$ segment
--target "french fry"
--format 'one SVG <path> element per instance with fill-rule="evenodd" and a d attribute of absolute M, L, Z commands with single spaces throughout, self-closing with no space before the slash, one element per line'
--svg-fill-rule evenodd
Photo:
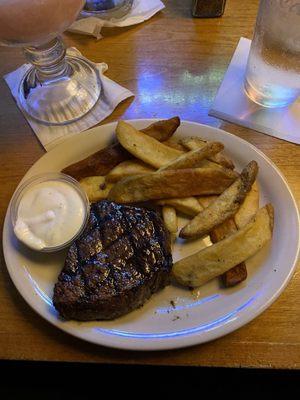
<path fill-rule="evenodd" d="M 178 222 L 175 208 L 174 208 L 170 206 L 163 206 L 162 209 L 162 214 L 165 225 L 168 230 L 172 235 L 176 235 L 178 228 Z"/>
<path fill-rule="evenodd" d="M 192 169 L 169 170 L 125 178 L 114 185 L 109 194 L 109 199 L 121 203 L 128 203 L 168 198 L 188 197 L 198 195 L 220 194 L 233 182 L 236 176 L 234 172 L 228 169 L 220 170 L 216 170 L 209 168 L 194 168 Z"/>
<path fill-rule="evenodd" d="M 210 196 L 203 196 L 197 197 L 197 199 L 202 208 L 206 208 L 207 207 L 214 201 L 218 198 L 218 196 L 212 195 Z"/>
<path fill-rule="evenodd" d="M 159 168 L 170 161 L 180 156 L 182 152 L 175 149 L 171 148 L 155 139 L 150 137 L 134 128 L 133 126 L 123 121 L 119 121 L 116 129 L 117 137 L 122 146 L 134 156 L 148 164 L 156 168 Z"/>
<path fill-rule="evenodd" d="M 222 274 L 221 277 L 224 287 L 232 287 L 238 284 L 243 281 L 247 278 L 247 270 L 245 262 L 242 262 Z M 233 218 L 230 218 L 222 223 L 222 224 L 214 228 L 210 233 L 210 238 L 213 243 L 216 243 L 224 239 L 237 231 L 237 228 Z"/>
<path fill-rule="evenodd" d="M 239 172 L 238 174 L 235 170 L 224 167 L 222 165 L 215 162 L 211 161 L 208 159 L 203 159 L 199 164 L 199 168 L 209 168 L 217 170 L 228 170 L 232 171 L 235 175 L 237 177 L 239 176 Z"/>
<path fill-rule="evenodd" d="M 247 278 L 247 270 L 245 262 L 243 262 L 225 272 L 221 275 L 221 279 L 225 287 L 231 287 L 236 285 L 241 282 Z M 237 230 L 236 224 L 232 218 L 225 221 L 220 225 L 213 229 L 210 233 L 210 238 L 213 243 L 215 243 L 224 239 L 228 236 L 236 232 Z M 217 196 L 204 196 L 196 198 L 202 206 L 206 208 L 214 201 L 217 199 Z M 250 191 L 246 197 L 248 196 L 251 191 Z"/>
<path fill-rule="evenodd" d="M 241 206 L 235 215 L 234 218 L 224 222 L 223 224 L 216 228 L 214 230 L 211 235 L 211 241 L 218 237 L 220 229 L 224 231 L 224 226 L 230 221 L 232 221 L 232 225 L 234 224 L 235 227 L 241 228 L 249 222 L 254 216 L 257 212 L 259 207 L 259 190 L 258 185 L 256 180 Z M 227 287 L 231 287 L 236 285 L 241 282 L 247 278 L 247 270 L 245 262 L 243 262 L 229 270 L 225 272 L 222 276 L 222 280 L 226 288 Z"/>
<path fill-rule="evenodd" d="M 190 151 L 182 155 L 161 167 L 159 171 L 170 169 L 178 169 L 193 168 L 200 167 L 203 160 L 221 151 L 225 147 L 221 143 L 217 142 L 206 143 L 202 148 Z"/>
<path fill-rule="evenodd" d="M 219 225 L 235 214 L 244 200 L 247 194 L 250 190 L 256 178 L 258 170 L 258 166 L 255 161 L 251 161 L 244 169 L 241 174 L 232 185 L 223 192 L 218 198 L 202 211 L 180 231 L 179 236 L 183 238 L 191 238 L 200 237 L 206 235 L 215 227 Z"/>
<path fill-rule="evenodd" d="M 114 183 L 120 180 L 129 176 L 154 172 L 154 169 L 148 165 L 139 160 L 131 159 L 133 160 L 127 160 L 122 162 L 112 169 L 106 177 L 106 182 L 112 182 Z"/>
<path fill-rule="evenodd" d="M 171 206 L 175 208 L 178 211 L 189 216 L 195 217 L 194 216 L 196 215 L 203 209 L 195 197 L 189 197 L 185 198 L 182 198 L 164 199 L 156 201 L 156 204 L 164 206 L 165 205 Z"/>
<path fill-rule="evenodd" d="M 187 149 L 192 150 L 203 147 L 207 142 L 197 137 L 191 137 L 189 138 L 185 138 L 181 139 L 181 142 Z M 220 164 L 225 167 L 230 169 L 234 169 L 234 165 L 232 161 L 227 157 L 223 154 L 219 153 L 209 157 L 209 161 L 210 160 L 219 164 Z"/>
<path fill-rule="evenodd" d="M 71 176 L 78 180 L 91 176 L 104 176 L 113 168 L 118 164 L 123 161 L 131 157 L 129 153 L 121 146 L 117 142 L 100 150 L 86 158 L 74 164 L 73 164 L 62 170 L 62 172 Z"/>
<path fill-rule="evenodd" d="M 179 140 L 172 137 L 171 138 L 165 141 L 163 141 L 163 145 L 164 144 L 172 148 L 180 151 L 184 153 L 188 151 L 179 141 Z"/>
<path fill-rule="evenodd" d="M 234 215 L 235 229 L 241 228 L 253 218 L 257 212 L 259 207 L 259 189 L 257 181 L 255 181 L 236 214 Z M 196 197 L 202 207 L 206 208 L 219 197 L 217 196 L 203 196 L 199 197 Z M 223 224 L 217 227 L 222 233 L 223 238 L 219 240 L 221 240 L 226 237 L 225 231 L 224 233 L 225 227 L 223 230 Z M 231 227 L 233 226 L 231 222 Z"/>
<path fill-rule="evenodd" d="M 142 132 L 151 137 L 161 142 L 163 142 L 169 140 L 175 132 L 179 126 L 180 124 L 180 117 L 176 116 L 166 120 L 161 120 L 153 123 L 149 126 L 141 130 Z"/>
<path fill-rule="evenodd" d="M 91 177 L 86 177 L 79 181 L 80 184 L 85 191 L 88 197 L 91 202 L 102 200 L 107 198 L 108 194 L 111 189 L 113 185 L 110 183 L 106 183 L 105 178 L 106 177 L 100 176 L 93 176 Z"/>
<path fill-rule="evenodd" d="M 233 226 L 237 231 L 237 227 L 240 228 L 250 221 L 254 216 L 258 210 L 259 206 L 259 190 L 257 182 L 255 181 L 241 206 L 235 215 L 234 218 L 224 222 L 224 223 L 217 227 L 211 232 L 210 237 L 213 242 L 221 240 L 230 234 L 230 229 L 228 229 L 228 225 Z M 247 278 L 247 270 L 245 262 L 243 262 L 227 271 L 222 275 L 222 280 L 225 287 L 231 287 L 236 285 L 241 282 Z"/>
<path fill-rule="evenodd" d="M 251 219 L 256 213 L 259 207 L 259 189 L 257 181 L 255 181 L 250 191 L 247 195 L 244 201 L 234 217 L 235 222 L 238 228 L 242 227 L 251 220 Z"/>
<path fill-rule="evenodd" d="M 218 276 L 219 276 L 233 267 L 246 260 L 258 252 L 272 237 L 274 217 L 273 205 L 269 204 L 259 210 L 254 218 L 240 230 L 221 241 L 205 248 L 194 254 L 179 261 L 174 264 L 172 272 L 177 281 L 184 286 L 193 287 L 197 287 Z"/>
<path fill-rule="evenodd" d="M 237 231 L 237 228 L 233 219 L 231 218 L 213 229 L 210 234 L 211 241 L 214 243 L 218 242 L 233 234 Z"/>
<path fill-rule="evenodd" d="M 222 274 L 221 276 L 221 280 L 225 288 L 233 287 L 237 285 L 247 279 L 248 274 L 246 264 L 245 262 L 241 262 Z"/>
<path fill-rule="evenodd" d="M 73 176 L 75 179 L 79 180 L 86 177 L 93 176 L 102 176 L 106 175 L 118 164 L 132 157 L 118 142 L 102 149 L 82 160 L 69 166 L 62 170 L 63 173 Z M 147 135 L 156 139 L 159 141 L 166 141 L 172 136 L 180 124 L 180 120 L 177 116 L 171 119 L 158 121 L 146 128 L 141 130 L 143 132 Z"/>

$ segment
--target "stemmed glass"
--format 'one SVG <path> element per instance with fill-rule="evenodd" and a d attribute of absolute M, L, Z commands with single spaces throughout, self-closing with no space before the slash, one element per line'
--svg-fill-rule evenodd
<path fill-rule="evenodd" d="M 0 0 L 0 45 L 23 47 L 26 59 L 31 63 L 31 67 L 27 70 L 20 83 L 18 93 L 18 102 L 23 111 L 36 120 L 48 124 L 63 125 L 79 119 L 88 113 L 94 106 L 100 96 L 101 84 L 99 73 L 92 63 L 81 57 L 72 55 L 66 55 L 66 50 L 59 35 L 63 32 L 73 23 L 85 4 L 85 0 L 15 0 L 12 4 L 11 0 Z"/>
<path fill-rule="evenodd" d="M 81 15 L 85 17 L 89 16 L 98 17 L 102 19 L 106 19 L 115 18 L 119 19 L 125 16 L 130 10 L 133 4 L 133 0 L 86 0 L 85 5 L 81 13 Z"/>

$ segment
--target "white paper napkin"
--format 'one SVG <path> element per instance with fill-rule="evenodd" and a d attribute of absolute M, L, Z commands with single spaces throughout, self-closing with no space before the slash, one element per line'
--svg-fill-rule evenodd
<path fill-rule="evenodd" d="M 293 143 L 300 144 L 300 98 L 289 107 L 273 109 L 260 106 L 248 99 L 244 91 L 244 77 L 251 41 L 245 38 L 241 38 L 214 101 L 209 114 L 217 117 L 258 131 Z"/>
<path fill-rule="evenodd" d="M 102 39 L 101 31 L 102 27 L 123 27 L 138 24 L 143 22 L 151 18 L 152 16 L 165 7 L 163 3 L 159 0 L 134 0 L 131 11 L 127 15 L 120 19 L 113 18 L 109 20 L 96 17 L 81 18 L 76 21 L 72 24 L 68 30 L 72 32 L 90 35 L 95 37 L 98 39 Z"/>
<path fill-rule="evenodd" d="M 95 125 L 111 114 L 118 104 L 129 97 L 134 96 L 134 94 L 125 88 L 103 75 L 109 67 L 104 63 L 99 63 L 95 65 L 99 71 L 102 85 L 102 91 L 99 99 L 92 111 L 79 120 L 63 126 L 51 125 L 53 126 L 46 125 L 38 122 L 26 114 L 24 114 L 31 127 L 46 150 L 48 151 L 68 137 L 85 130 Z M 30 64 L 25 64 L 16 70 L 3 77 L 10 89 L 15 100 L 19 107 L 17 95 L 18 89 L 21 79 L 26 71 L 30 68 Z M 74 48 L 67 49 L 67 54 L 72 55 L 81 56 L 81 52 Z"/>

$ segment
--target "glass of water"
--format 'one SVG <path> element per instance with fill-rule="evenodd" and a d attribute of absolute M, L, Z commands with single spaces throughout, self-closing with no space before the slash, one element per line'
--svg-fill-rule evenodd
<path fill-rule="evenodd" d="M 283 107 L 288 105 L 295 101 L 300 94 L 300 0 L 261 0 L 257 18 L 254 36 L 252 42 L 247 65 L 245 80 L 245 90 L 249 98 L 260 105 L 267 107 Z"/>

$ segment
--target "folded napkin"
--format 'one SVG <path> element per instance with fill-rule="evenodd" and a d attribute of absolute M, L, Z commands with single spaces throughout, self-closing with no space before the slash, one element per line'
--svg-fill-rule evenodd
<path fill-rule="evenodd" d="M 244 78 L 251 41 L 245 38 L 241 38 L 236 49 L 209 113 L 211 115 L 258 131 L 293 143 L 300 144 L 300 98 L 289 107 L 281 108 L 265 108 L 251 101 L 244 92 Z"/>
<path fill-rule="evenodd" d="M 63 126 L 46 125 L 38 122 L 26 114 L 24 114 L 31 127 L 46 150 L 48 151 L 68 137 L 85 130 L 95 125 L 111 114 L 117 105 L 128 97 L 134 96 L 134 94 L 128 90 L 103 75 L 107 71 L 108 67 L 106 63 L 94 64 L 99 71 L 102 85 L 102 91 L 98 102 L 90 112 L 79 120 Z M 17 97 L 19 84 L 25 72 L 30 68 L 30 64 L 25 64 L 16 70 L 4 76 L 4 78 L 11 91 L 14 98 L 19 106 Z M 81 56 L 81 54 L 76 48 L 69 48 L 66 53 L 70 55 Z"/>
<path fill-rule="evenodd" d="M 68 30 L 72 32 L 90 35 L 95 37 L 98 39 L 102 39 L 101 31 L 102 27 L 123 27 L 138 24 L 143 22 L 151 18 L 152 16 L 165 7 L 163 3 L 159 0 L 134 0 L 132 7 L 129 13 L 120 19 L 113 18 L 108 20 L 109 19 L 102 19 L 99 17 L 82 17 L 73 23 Z"/>

